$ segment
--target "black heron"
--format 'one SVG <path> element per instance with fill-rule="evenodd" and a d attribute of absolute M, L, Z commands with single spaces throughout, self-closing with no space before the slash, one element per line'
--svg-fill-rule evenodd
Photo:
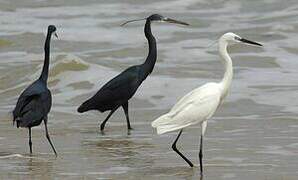
<path fill-rule="evenodd" d="M 45 55 L 43 68 L 40 77 L 30 85 L 23 91 L 18 99 L 15 109 L 13 111 L 13 125 L 16 121 L 17 128 L 21 127 L 28 128 L 29 132 L 29 140 L 30 154 L 32 154 L 32 150 L 31 129 L 32 127 L 40 125 L 42 121 L 44 121 L 46 137 L 50 144 L 56 156 L 58 155 L 51 141 L 48 131 L 47 123 L 48 119 L 48 114 L 50 111 L 52 104 L 52 100 L 51 93 L 47 86 L 48 73 L 49 69 L 50 53 L 50 43 L 53 32 L 55 36 L 58 37 L 56 33 L 55 34 L 56 28 L 54 25 L 49 25 L 45 43 L 44 47 Z"/>
<path fill-rule="evenodd" d="M 156 42 L 155 38 L 152 34 L 151 29 L 151 22 L 156 21 L 187 25 L 187 23 L 164 17 L 158 14 L 154 14 L 146 18 L 128 21 L 121 25 L 122 26 L 133 21 L 146 20 L 144 31 L 146 37 L 148 41 L 149 48 L 149 52 L 147 57 L 144 63 L 139 65 L 135 65 L 128 68 L 108 82 L 92 97 L 86 101 L 78 108 L 78 112 L 81 113 L 91 110 L 97 110 L 103 112 L 110 110 L 110 112 L 106 118 L 101 124 L 100 127 L 101 131 L 103 131 L 106 123 L 114 112 L 121 106 L 123 109 L 126 117 L 127 125 L 128 130 L 132 129 L 130 124 L 128 112 L 128 102 L 133 95 L 134 95 L 138 88 L 147 77 L 153 70 L 157 57 L 157 53 Z"/>

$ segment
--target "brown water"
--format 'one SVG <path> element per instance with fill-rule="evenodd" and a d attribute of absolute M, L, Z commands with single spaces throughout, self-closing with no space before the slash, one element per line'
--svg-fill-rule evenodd
<path fill-rule="evenodd" d="M 230 31 L 264 44 L 264 49 L 239 45 L 229 48 L 234 63 L 235 75 L 230 94 L 223 105 L 208 124 L 204 148 L 205 180 L 234 179 L 249 180 L 254 179 L 269 180 L 293 180 L 298 178 L 298 105 L 298 79 L 298 45 L 298 3 L 294 0 L 281 1 L 277 0 L 186 0 L 142 1 L 124 0 L 120 2 L 114 0 L 104 1 L 87 0 L 83 1 L 39 0 L 1 0 L 0 5 L 0 146 L 0 179 L 172 179 L 199 179 L 199 167 L 189 168 L 184 161 L 171 150 L 171 144 L 177 133 L 171 133 L 160 136 L 156 135 L 150 124 L 155 118 L 168 111 L 181 96 L 208 81 L 218 81 L 222 76 L 223 69 L 217 53 L 217 46 L 207 47 L 223 33 Z M 155 12 L 189 22 L 193 26 L 187 27 L 156 23 L 152 24 L 154 33 L 158 41 L 158 60 L 153 73 L 144 83 L 130 102 L 130 110 L 131 122 L 134 129 L 128 136 L 123 112 L 120 108 L 108 123 L 104 136 L 98 130 L 98 124 L 108 115 L 95 112 L 90 112 L 80 115 L 76 111 L 77 106 L 116 74 L 131 65 L 143 62 L 147 52 L 147 45 L 143 33 L 143 22 L 134 23 L 123 28 L 118 25 L 126 20 L 143 17 Z M 44 135 L 44 126 L 33 128 L 33 156 L 28 155 L 28 130 L 12 128 L 11 112 L 21 91 L 31 82 L 39 76 L 43 61 L 43 51 L 44 35 L 48 24 L 55 24 L 58 28 L 59 39 L 52 42 L 51 76 L 49 82 L 53 95 L 53 107 L 49 117 L 49 127 L 51 136 L 59 155 L 55 158 Z M 198 125 L 185 129 L 178 146 L 194 163 L 198 165 L 198 148 L 200 129 Z"/>

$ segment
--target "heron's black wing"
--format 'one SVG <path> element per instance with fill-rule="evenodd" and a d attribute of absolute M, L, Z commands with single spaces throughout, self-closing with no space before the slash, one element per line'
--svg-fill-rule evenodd
<path fill-rule="evenodd" d="M 15 108 L 13 111 L 13 119 L 14 121 L 18 119 L 21 120 L 26 120 L 30 118 L 32 120 L 39 119 L 43 117 L 45 113 L 48 113 L 45 111 L 49 111 L 50 106 L 46 104 L 51 104 L 51 95 L 49 91 L 45 85 L 38 81 L 36 81 L 23 91 L 18 100 Z"/>
<path fill-rule="evenodd" d="M 114 102 L 112 101 L 117 101 L 123 99 L 128 99 L 134 94 L 137 89 L 139 85 L 139 81 L 138 77 L 139 69 L 136 65 L 127 69 L 115 77 L 103 86 L 96 94 L 93 98 L 95 98 L 97 102 L 109 101 Z"/>
<path fill-rule="evenodd" d="M 133 66 L 129 68 L 128 68 L 119 74 L 104 85 L 100 90 L 103 90 L 107 89 L 111 90 L 120 88 L 121 87 L 127 85 L 125 84 L 132 82 L 130 81 L 135 81 L 138 76 L 139 70 L 138 66 Z"/>
<path fill-rule="evenodd" d="M 27 104 L 35 97 L 40 95 L 41 93 L 46 91 L 46 89 L 40 82 L 36 81 L 30 85 L 23 91 L 19 97 L 15 108 L 13 112 L 14 118 L 19 115 L 21 111 L 26 105 Z"/>
<path fill-rule="evenodd" d="M 29 103 L 26 104 L 20 112 L 20 116 L 18 122 L 17 122 L 19 126 L 24 127 L 30 127 L 39 125 L 42 121 L 47 115 L 50 110 L 51 106 L 51 95 L 49 90 L 45 92 L 44 92 L 37 96 L 33 96 L 29 102 Z"/>

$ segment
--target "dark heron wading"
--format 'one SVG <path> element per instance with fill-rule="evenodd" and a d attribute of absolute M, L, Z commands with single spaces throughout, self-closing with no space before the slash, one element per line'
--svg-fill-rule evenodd
<path fill-rule="evenodd" d="M 92 97 L 86 101 L 78 108 L 78 112 L 82 113 L 91 110 L 99 110 L 100 112 L 104 112 L 110 110 L 109 114 L 100 126 L 101 131 L 103 131 L 106 123 L 111 116 L 119 107 L 123 108 L 126 118 L 128 130 L 132 129 L 130 124 L 128 112 L 128 102 L 133 95 L 134 95 L 138 88 L 147 77 L 153 70 L 157 57 L 156 41 L 151 31 L 151 22 L 157 21 L 180 24 L 185 25 L 189 25 L 183 22 L 168 18 L 162 16 L 157 14 L 153 14 L 147 18 L 135 20 L 128 21 L 121 25 L 123 25 L 135 21 L 146 20 L 144 31 L 146 37 L 148 41 L 149 47 L 149 52 L 145 62 L 143 64 L 132 66 L 122 72 L 107 83 Z"/>
<path fill-rule="evenodd" d="M 50 53 L 50 42 L 53 32 L 57 38 L 58 37 L 56 33 L 55 34 L 56 28 L 54 25 L 49 25 L 45 43 L 44 47 L 45 55 L 44 63 L 43 67 L 42 72 L 39 78 L 23 91 L 18 100 L 15 108 L 13 111 L 13 125 L 16 121 L 17 128 L 21 127 L 28 128 L 29 132 L 29 140 L 30 154 L 32 154 L 31 128 L 40 125 L 43 120 L 44 122 L 46 134 L 46 137 L 50 144 L 56 156 L 57 154 L 55 149 L 52 143 L 48 132 L 47 123 L 48 118 L 47 116 L 50 111 L 52 104 L 52 100 L 51 93 L 47 86 L 48 73 L 49 69 Z"/>

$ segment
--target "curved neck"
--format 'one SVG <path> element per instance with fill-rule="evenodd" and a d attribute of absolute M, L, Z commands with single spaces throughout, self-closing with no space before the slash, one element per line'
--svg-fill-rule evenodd
<path fill-rule="evenodd" d="M 148 55 L 145 62 L 142 65 L 141 63 L 142 73 L 142 80 L 144 80 L 153 70 L 155 63 L 156 63 L 157 55 L 156 41 L 153 35 L 152 36 L 151 27 L 151 22 L 150 20 L 146 20 L 146 23 L 144 28 L 144 32 L 146 37 L 148 41 L 149 50 Z"/>
<path fill-rule="evenodd" d="M 231 85 L 232 80 L 233 76 L 233 72 L 232 61 L 227 51 L 227 47 L 228 43 L 224 40 L 220 39 L 219 44 L 219 49 L 220 55 L 223 61 L 223 63 L 225 66 L 225 71 L 224 76 L 221 82 L 220 83 L 223 89 L 222 93 L 222 97 L 226 96 Z"/>
<path fill-rule="evenodd" d="M 42 80 L 45 82 L 47 82 L 48 76 L 49 67 L 50 53 L 50 47 L 51 33 L 49 32 L 48 31 L 44 47 L 45 56 L 44 59 L 44 63 L 42 71 L 40 78 Z"/>

